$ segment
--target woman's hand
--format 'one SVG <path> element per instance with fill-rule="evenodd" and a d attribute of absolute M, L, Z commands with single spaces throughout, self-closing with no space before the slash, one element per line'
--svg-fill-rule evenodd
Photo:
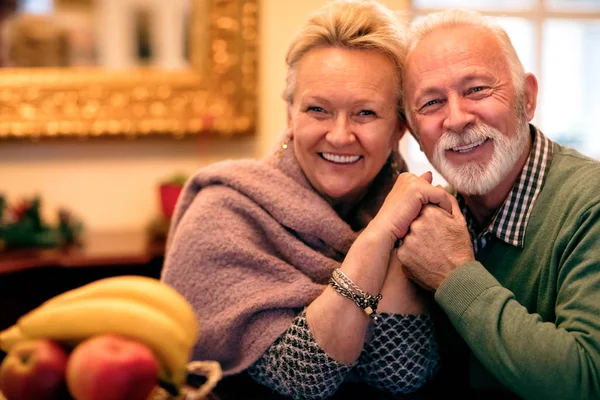
<path fill-rule="evenodd" d="M 407 276 L 403 267 L 396 255 L 395 248 L 391 253 L 386 277 L 381 291 L 382 299 L 379 304 L 378 311 L 387 313 L 404 315 L 417 314 L 428 314 L 426 302 L 423 296 L 423 291 L 413 282 Z"/>
<path fill-rule="evenodd" d="M 435 204 L 452 215 L 452 205 L 449 194 L 441 186 L 431 186 L 432 176 L 431 172 L 426 172 L 420 176 L 410 173 L 402 173 L 398 178 L 394 186 L 388 195 L 377 215 L 367 229 L 376 229 L 381 234 L 387 235 L 393 244 L 394 243 L 405 236 L 408 231 L 412 221 L 418 217 L 423 206 L 427 204 Z"/>

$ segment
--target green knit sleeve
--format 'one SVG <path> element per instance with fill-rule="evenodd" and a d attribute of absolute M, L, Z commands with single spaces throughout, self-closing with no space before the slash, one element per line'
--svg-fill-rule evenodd
<path fill-rule="evenodd" d="M 550 265 L 543 265 L 542 269 L 549 269 L 551 278 L 543 283 L 554 287 L 538 287 L 537 291 L 551 293 L 555 296 L 553 321 L 544 321 L 539 314 L 531 312 L 517 301 L 513 293 L 502 285 L 478 262 L 472 262 L 460 267 L 447 278 L 435 294 L 435 298 L 481 364 L 503 384 L 512 391 L 525 399 L 600 399 L 600 205 L 596 204 L 581 214 L 573 226 L 565 227 L 550 245 L 554 247 Z M 511 268 L 510 261 L 506 260 L 504 268 Z"/>

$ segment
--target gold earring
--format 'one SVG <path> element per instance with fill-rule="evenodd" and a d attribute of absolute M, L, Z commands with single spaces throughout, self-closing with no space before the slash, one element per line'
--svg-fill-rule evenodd
<path fill-rule="evenodd" d="M 396 177 L 400 175 L 400 166 L 397 161 L 396 152 L 392 152 L 390 156 L 390 166 L 393 177 Z"/>
<path fill-rule="evenodd" d="M 277 154 L 280 158 L 283 154 L 283 153 L 289 146 L 288 141 L 289 143 L 289 137 L 286 141 L 282 141 L 280 144 L 280 146 L 277 152 Z"/>

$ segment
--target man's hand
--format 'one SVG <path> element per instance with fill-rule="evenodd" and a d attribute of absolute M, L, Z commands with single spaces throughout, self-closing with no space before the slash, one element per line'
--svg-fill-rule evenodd
<path fill-rule="evenodd" d="M 427 205 L 423 207 L 420 214 L 411 224 L 409 232 L 404 238 L 396 254 L 403 266 L 408 277 L 422 287 L 426 289 L 435 291 L 452 271 L 458 267 L 475 259 L 469 234 L 466 223 L 455 198 L 450 197 L 452 208 L 452 214 L 434 205 Z"/>

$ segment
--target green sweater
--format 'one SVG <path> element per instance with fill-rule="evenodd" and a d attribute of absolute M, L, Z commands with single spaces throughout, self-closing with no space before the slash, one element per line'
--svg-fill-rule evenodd
<path fill-rule="evenodd" d="M 473 388 L 495 391 L 509 390 L 526 399 L 600 399 L 600 163 L 585 157 L 573 150 L 555 144 L 552 163 L 542 190 L 534 205 L 527 228 L 523 248 L 512 246 L 495 237 L 479 253 L 478 260 L 459 267 L 443 283 L 435 294 L 435 299 L 472 352 L 469 362 L 469 384 Z"/>

